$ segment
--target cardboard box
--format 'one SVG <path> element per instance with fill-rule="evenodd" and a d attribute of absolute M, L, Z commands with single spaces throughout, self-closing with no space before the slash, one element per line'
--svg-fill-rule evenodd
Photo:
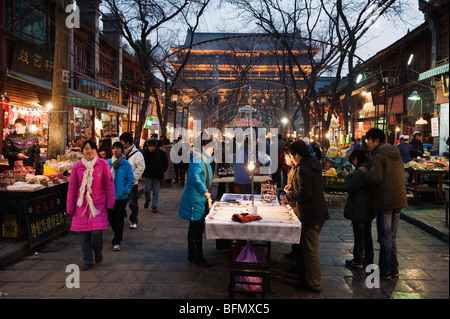
<path fill-rule="evenodd" d="M 20 226 L 19 224 L 18 226 L 16 215 L 12 215 L 7 214 L 3 215 L 2 232 L 2 236 L 4 237 L 17 238 L 21 236 L 22 234 L 22 230 Z"/>

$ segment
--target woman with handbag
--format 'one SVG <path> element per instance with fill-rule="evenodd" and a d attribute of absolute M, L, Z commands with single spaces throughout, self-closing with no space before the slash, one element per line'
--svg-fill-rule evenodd
<path fill-rule="evenodd" d="M 202 245 L 202 239 L 205 228 L 204 219 L 209 210 L 211 201 L 211 187 L 213 175 L 212 169 L 210 164 L 212 160 L 212 156 L 214 149 L 208 134 L 203 132 L 199 137 L 202 142 L 193 145 L 201 144 L 200 150 L 194 148 L 188 170 L 185 188 L 182 197 L 179 212 L 179 216 L 189 221 L 188 240 L 188 261 L 207 268 L 211 265 L 203 258 Z"/>

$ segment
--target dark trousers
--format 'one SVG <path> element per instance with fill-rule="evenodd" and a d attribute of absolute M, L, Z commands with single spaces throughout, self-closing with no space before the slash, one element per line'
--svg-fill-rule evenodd
<path fill-rule="evenodd" d="M 187 235 L 188 243 L 188 259 L 191 261 L 196 259 L 198 260 L 203 258 L 202 247 L 202 243 L 203 233 L 205 229 L 205 225 L 204 221 L 189 221 L 188 237 Z"/>
<path fill-rule="evenodd" d="M 108 220 L 111 227 L 114 233 L 114 236 L 112 240 L 112 245 L 120 244 L 123 238 L 124 220 L 124 213 L 127 202 L 127 198 L 122 200 L 116 200 L 115 203 L 114 209 L 108 209 Z"/>
<path fill-rule="evenodd" d="M 318 245 L 319 241 L 319 234 L 323 226 L 323 224 L 315 226 L 303 226 L 301 234 L 299 254 L 297 264 L 300 282 L 305 284 L 314 289 L 321 289 L 321 275 L 319 255 Z"/>
<path fill-rule="evenodd" d="M 85 231 L 79 232 L 80 236 L 80 241 L 83 254 L 83 260 L 84 264 L 89 264 L 89 265 L 93 263 L 94 255 L 95 253 L 95 260 L 97 261 L 103 258 L 102 254 L 103 246 L 103 230 L 96 230 L 94 231 Z"/>
<path fill-rule="evenodd" d="M 354 244 L 353 251 L 354 261 L 360 263 L 368 264 L 372 264 L 374 259 L 374 253 L 372 235 L 371 231 L 372 225 L 372 221 L 364 222 L 352 221 L 352 225 L 354 234 Z"/>
<path fill-rule="evenodd" d="M 134 185 L 130 193 L 129 194 L 129 198 L 130 202 L 129 207 L 131 211 L 130 217 L 129 218 L 130 222 L 138 224 L 138 184 L 135 185 Z"/>
<path fill-rule="evenodd" d="M 180 182 L 183 186 L 185 183 L 186 175 L 188 168 L 188 164 L 182 164 L 180 168 Z"/>

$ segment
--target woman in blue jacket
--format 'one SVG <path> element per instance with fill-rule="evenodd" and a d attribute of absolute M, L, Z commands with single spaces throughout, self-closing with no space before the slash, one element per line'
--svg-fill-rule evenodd
<path fill-rule="evenodd" d="M 124 213 L 129 194 L 134 186 L 134 175 L 131 164 L 124 158 L 124 148 L 122 142 L 115 142 L 112 146 L 112 152 L 113 156 L 108 160 L 114 181 L 115 187 L 115 204 L 114 209 L 108 209 L 108 219 L 114 234 L 112 241 L 113 249 L 114 251 L 118 251 L 121 249 L 120 244 L 123 238 L 124 220 Z"/>
<path fill-rule="evenodd" d="M 201 140 L 201 150 L 194 150 L 192 155 L 187 174 L 187 178 L 183 195 L 182 196 L 179 212 L 179 216 L 189 221 L 188 240 L 188 258 L 189 262 L 195 261 L 194 264 L 209 268 L 210 264 L 203 258 L 202 245 L 202 238 L 205 227 L 204 221 L 208 208 L 208 201 L 211 197 L 210 189 L 213 177 L 213 172 L 210 164 L 212 160 L 212 155 L 215 148 L 210 145 L 211 139 Z M 205 138 L 206 133 L 203 133 L 203 138 Z M 208 174 L 210 178 L 207 180 Z"/>

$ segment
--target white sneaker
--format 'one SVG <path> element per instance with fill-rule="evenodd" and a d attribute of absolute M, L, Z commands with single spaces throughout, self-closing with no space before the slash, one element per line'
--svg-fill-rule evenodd
<path fill-rule="evenodd" d="M 120 251 L 121 250 L 121 246 L 119 244 L 115 244 L 113 247 L 113 251 Z"/>
<path fill-rule="evenodd" d="M 136 229 L 137 228 L 137 224 L 135 223 L 130 222 L 130 229 Z"/>

